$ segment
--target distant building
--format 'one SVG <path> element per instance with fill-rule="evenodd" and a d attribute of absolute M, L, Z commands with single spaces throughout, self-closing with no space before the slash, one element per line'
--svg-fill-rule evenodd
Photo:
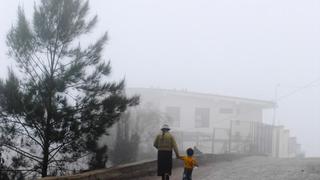
<path fill-rule="evenodd" d="M 254 141 L 253 130 L 255 123 L 263 123 L 263 110 L 273 107 L 274 103 L 269 101 L 227 96 L 182 91 L 158 89 L 146 88 L 129 88 L 127 91 L 128 94 L 141 94 L 141 105 L 146 104 L 152 104 L 162 112 L 167 115 L 166 123 L 170 124 L 170 125 L 183 142 L 180 146 L 183 148 L 194 145 L 199 146 L 199 148 L 206 152 L 220 153 L 233 151 L 238 152 L 249 151 Z"/>
<path fill-rule="evenodd" d="M 202 151 L 206 153 L 244 153 L 263 154 L 278 157 L 296 157 L 300 145 L 290 137 L 289 130 L 285 130 L 282 126 L 273 126 L 264 123 L 264 110 L 274 108 L 274 102 L 270 101 L 228 96 L 219 95 L 175 90 L 148 88 L 128 88 L 126 94 L 131 95 L 136 94 L 140 95 L 140 108 L 147 107 L 152 107 L 163 114 L 162 121 L 156 124 L 168 123 L 172 128 L 172 130 L 176 137 L 181 151 L 189 147 L 197 146 Z"/>

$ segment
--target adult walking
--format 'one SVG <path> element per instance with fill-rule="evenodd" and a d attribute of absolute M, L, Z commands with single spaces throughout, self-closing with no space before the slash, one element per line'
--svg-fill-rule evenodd
<path fill-rule="evenodd" d="M 170 129 L 168 125 L 164 124 L 161 129 L 161 134 L 157 135 L 157 136 L 154 142 L 154 147 L 158 149 L 158 159 L 157 163 L 158 167 L 158 171 L 157 175 L 162 177 L 162 180 L 169 180 L 170 174 L 171 176 L 172 166 L 172 150 L 174 150 L 176 157 L 180 157 L 176 142 L 173 136 L 169 133 Z"/>

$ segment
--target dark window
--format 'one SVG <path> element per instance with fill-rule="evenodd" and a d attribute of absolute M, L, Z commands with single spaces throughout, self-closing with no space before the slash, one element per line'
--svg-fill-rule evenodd
<path fill-rule="evenodd" d="M 220 108 L 220 113 L 223 114 L 231 114 L 235 111 L 231 108 Z"/>
<path fill-rule="evenodd" d="M 171 106 L 166 108 L 166 113 L 168 117 L 169 121 L 169 124 L 174 127 L 179 127 L 180 125 L 180 108 L 178 107 Z"/>
<path fill-rule="evenodd" d="M 209 128 L 209 108 L 196 108 L 195 113 L 195 127 L 198 128 Z"/>

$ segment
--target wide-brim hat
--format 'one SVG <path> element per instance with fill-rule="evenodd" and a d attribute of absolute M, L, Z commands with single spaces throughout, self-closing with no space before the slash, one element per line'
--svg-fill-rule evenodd
<path fill-rule="evenodd" d="M 161 128 L 161 130 L 170 130 L 170 128 L 168 124 L 164 124 Z"/>

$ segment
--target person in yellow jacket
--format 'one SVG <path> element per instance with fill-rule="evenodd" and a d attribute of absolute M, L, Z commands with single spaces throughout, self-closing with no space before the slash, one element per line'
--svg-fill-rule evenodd
<path fill-rule="evenodd" d="M 161 129 L 162 133 L 158 135 L 155 139 L 154 143 L 154 147 L 158 150 L 158 156 L 157 160 L 158 170 L 157 175 L 162 177 L 162 180 L 169 180 L 170 174 L 171 176 L 172 166 L 172 151 L 173 149 L 177 158 L 181 158 L 180 157 L 176 142 L 173 136 L 169 133 L 170 129 L 168 125 L 164 124 Z"/>
<path fill-rule="evenodd" d="M 194 153 L 194 150 L 191 148 L 189 148 L 185 151 L 187 152 L 187 156 L 181 156 L 180 159 L 184 161 L 184 165 L 183 180 L 192 180 L 192 172 L 194 168 L 194 167 L 198 167 L 198 163 L 196 159 L 193 157 Z"/>

